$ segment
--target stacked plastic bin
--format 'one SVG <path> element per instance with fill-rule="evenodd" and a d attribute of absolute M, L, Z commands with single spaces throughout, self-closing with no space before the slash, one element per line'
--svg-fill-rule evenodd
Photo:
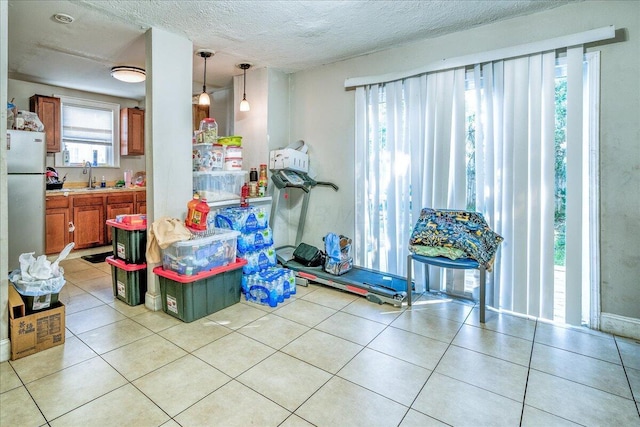
<path fill-rule="evenodd" d="M 113 288 L 114 296 L 129 305 L 135 306 L 143 303 L 145 294 L 147 290 L 146 257 L 146 215 L 120 215 L 115 219 L 105 221 L 112 229 L 113 256 L 107 257 L 105 261 L 111 265 Z"/>
<path fill-rule="evenodd" d="M 207 231 L 209 235 L 188 240 L 177 242 L 162 250 L 162 266 L 154 268 L 153 272 L 159 276 L 159 280 L 163 309 L 168 314 L 186 322 L 190 322 L 208 315 L 239 302 L 241 285 L 242 268 L 247 262 L 236 257 L 237 238 L 240 233 L 232 230 L 211 228 Z"/>
<path fill-rule="evenodd" d="M 232 207 L 221 209 L 215 214 L 215 227 L 233 230 L 239 233 L 237 240 L 237 247 L 238 257 L 247 262 L 243 267 L 242 286 L 242 291 L 247 301 L 274 307 L 296 293 L 295 275 L 291 270 L 277 266 L 276 252 L 273 246 L 273 238 L 272 231 L 269 227 L 268 215 L 264 208 L 251 206 L 247 207 Z"/>

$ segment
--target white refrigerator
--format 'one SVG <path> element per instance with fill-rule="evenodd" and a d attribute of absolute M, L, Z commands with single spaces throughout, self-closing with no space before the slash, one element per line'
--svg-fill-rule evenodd
<path fill-rule="evenodd" d="M 44 254 L 45 244 L 45 202 L 46 180 L 45 169 L 46 147 L 45 133 L 13 130 L 8 130 L 7 134 L 8 210 L 8 265 L 9 271 L 19 268 L 19 254 L 33 252 L 35 257 Z"/>

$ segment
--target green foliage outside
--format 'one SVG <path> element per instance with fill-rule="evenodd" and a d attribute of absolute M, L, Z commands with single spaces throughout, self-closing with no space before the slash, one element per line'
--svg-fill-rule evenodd
<path fill-rule="evenodd" d="M 567 90 L 566 77 L 556 79 L 555 96 L 555 197 L 554 222 L 554 265 L 565 266 L 566 195 L 566 98 Z M 466 151 L 467 185 L 467 210 L 476 210 L 475 165 L 475 113 L 466 115 Z"/>

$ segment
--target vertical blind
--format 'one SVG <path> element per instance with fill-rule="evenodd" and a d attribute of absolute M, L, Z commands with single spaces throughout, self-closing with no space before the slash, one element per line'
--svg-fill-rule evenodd
<path fill-rule="evenodd" d="M 484 214 L 491 227 L 505 238 L 494 264 L 492 304 L 496 308 L 553 320 L 554 302 L 554 201 L 555 50 L 481 63 L 472 64 L 475 93 L 472 99 L 476 112 L 476 209 Z M 466 204 L 465 145 L 465 101 L 465 66 L 422 74 L 387 83 L 357 86 L 355 91 L 356 135 L 356 264 L 405 275 L 408 237 L 422 207 L 464 209 Z M 594 218 L 589 216 L 589 183 L 588 142 L 582 130 L 587 120 L 583 98 L 583 45 L 567 48 L 567 100 L 566 321 L 572 324 L 582 323 L 583 285 L 593 276 L 589 262 Z M 464 293 L 464 275 L 443 275 L 431 268 L 431 286 L 456 294 Z M 422 271 L 415 271 L 416 290 L 421 291 Z"/>

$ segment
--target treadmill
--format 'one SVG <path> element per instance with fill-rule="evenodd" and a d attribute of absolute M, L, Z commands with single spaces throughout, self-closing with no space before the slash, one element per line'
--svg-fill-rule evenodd
<path fill-rule="evenodd" d="M 284 246 L 276 248 L 278 262 L 295 273 L 296 277 L 296 283 L 306 287 L 309 282 L 319 283 L 363 296 L 368 300 L 379 304 L 387 303 L 400 307 L 407 297 L 406 290 L 406 278 L 369 269 L 355 266 L 347 272 L 338 276 L 325 272 L 323 266 L 313 267 L 304 266 L 294 260 L 293 253 L 302 240 L 311 190 L 317 186 L 326 186 L 338 191 L 338 186 L 330 182 L 316 181 L 303 172 L 288 170 L 272 170 L 271 178 L 275 186 L 270 218 L 270 227 L 274 229 L 275 214 L 278 210 L 280 199 L 280 190 L 288 188 L 294 188 L 304 191 L 299 223 L 294 246 Z"/>

